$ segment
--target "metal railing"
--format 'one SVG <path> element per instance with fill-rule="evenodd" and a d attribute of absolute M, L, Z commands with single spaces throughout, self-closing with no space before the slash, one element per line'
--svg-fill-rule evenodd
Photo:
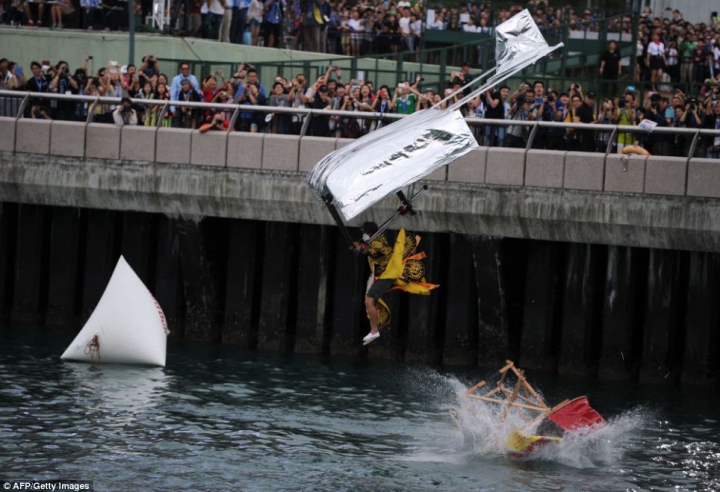
<path fill-rule="evenodd" d="M 610 154 L 618 134 L 660 135 L 678 135 L 692 138 L 687 158 L 692 158 L 701 137 L 720 138 L 720 130 L 698 128 L 694 129 L 669 127 L 657 127 L 650 131 L 638 126 L 572 123 L 561 123 L 537 121 L 501 120 L 470 117 L 464 118 L 470 127 L 498 126 L 507 127 L 521 126 L 530 129 L 524 149 L 530 151 L 540 129 L 580 130 L 587 133 L 592 132 L 609 133 L 605 155 Z M 220 110 L 232 113 L 227 133 L 234 131 L 234 126 L 241 113 L 250 112 L 272 113 L 302 116 L 304 121 L 299 136 L 306 136 L 312 118 L 316 116 L 330 116 L 377 121 L 382 125 L 406 117 L 406 115 L 387 113 L 279 107 L 195 102 L 146 100 L 148 99 L 132 99 L 133 104 L 141 106 L 150 106 L 163 107 L 155 127 L 162 128 L 163 116 L 170 106 Z M 122 99 L 111 97 L 99 97 L 11 91 L 0 91 L 0 98 L 22 99 L 18 111 L 14 117 L 16 121 L 22 119 L 32 100 L 40 99 L 44 100 L 71 101 L 88 105 L 88 114 L 85 121 L 86 125 L 94 121 L 95 110 L 98 104 L 117 105 Z"/>

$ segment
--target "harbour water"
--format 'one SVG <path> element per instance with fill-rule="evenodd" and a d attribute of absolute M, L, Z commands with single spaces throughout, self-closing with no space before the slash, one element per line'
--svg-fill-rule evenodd
<path fill-rule="evenodd" d="M 92 480 L 97 491 L 370 491 L 561 490 L 565 491 L 656 490 L 716 490 L 720 488 L 720 396 L 716 390 L 611 383 L 529 374 L 530 379 L 550 403 L 584 394 L 609 423 L 596 437 L 568 439 L 559 450 L 530 459 L 510 459 L 499 451 L 465 440 L 448 415 L 448 410 L 458 408 L 457 391 L 486 377 L 489 373 L 336 357 L 291 356 L 243 351 L 224 346 L 170 343 L 167 368 L 145 368 L 60 362 L 59 356 L 73 336 L 15 330 L 0 332 L 0 479 L 44 479 Z"/>

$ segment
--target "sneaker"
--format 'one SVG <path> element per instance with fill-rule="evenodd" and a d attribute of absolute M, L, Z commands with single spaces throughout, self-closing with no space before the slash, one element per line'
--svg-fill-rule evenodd
<path fill-rule="evenodd" d="M 367 345 L 371 343 L 380 337 L 380 332 L 375 332 L 377 333 L 370 333 L 363 338 L 363 345 Z"/>

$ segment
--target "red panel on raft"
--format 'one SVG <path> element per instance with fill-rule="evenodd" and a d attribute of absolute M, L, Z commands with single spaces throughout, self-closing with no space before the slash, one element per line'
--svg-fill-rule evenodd
<path fill-rule="evenodd" d="M 578 397 L 555 411 L 547 415 L 547 418 L 559 425 L 563 430 L 568 431 L 597 424 L 604 423 L 602 416 L 590 406 L 586 397 Z"/>

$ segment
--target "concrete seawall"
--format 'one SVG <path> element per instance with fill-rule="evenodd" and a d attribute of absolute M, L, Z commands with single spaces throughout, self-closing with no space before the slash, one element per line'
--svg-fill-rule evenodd
<path fill-rule="evenodd" d="M 12 202 L 199 216 L 208 216 L 330 225 L 331 219 L 303 182 L 304 174 L 323 156 L 348 142 L 341 139 L 236 133 L 201 134 L 187 130 L 132 127 L 0 118 L 0 197 Z M 481 148 L 426 179 L 431 188 L 417 203 L 418 214 L 410 224 L 418 230 L 535 239 L 716 252 L 720 250 L 720 160 L 608 155 L 509 149 Z M 383 220 L 397 205 L 389 199 L 360 219 Z"/>
<path fill-rule="evenodd" d="M 495 368 L 509 357 L 524 367 L 585 376 L 666 384 L 687 383 L 710 385 L 718 383 L 720 339 L 717 335 L 720 258 L 719 254 L 424 232 L 422 246 L 427 253 L 428 278 L 442 286 L 426 298 L 393 292 L 386 296 L 394 317 L 379 342 L 364 348 L 360 342 L 368 327 L 362 303 L 368 268 L 365 260 L 350 252 L 334 226 L 224 218 L 184 219 L 161 214 L 0 202 L 0 331 L 43 327 L 72 339 L 96 305 L 121 253 L 163 306 L 174 338 L 236 345 L 250 349 L 338 355 Z"/>
<path fill-rule="evenodd" d="M 188 131 L 0 119 L 0 330 L 30 325 L 76 333 L 94 308 L 120 254 L 124 255 L 164 308 L 174 337 L 234 344 L 251 349 L 358 356 L 494 368 L 510 357 L 525 367 L 603 378 L 670 384 L 680 383 L 718 384 L 718 287 L 720 280 L 720 162 L 701 159 L 642 158 L 482 148 L 427 179 L 430 188 L 417 203 L 418 214 L 397 224 L 422 233 L 429 279 L 443 286 L 428 297 L 411 297 L 393 293 L 388 298 L 394 318 L 380 341 L 364 349 L 359 340 L 368 328 L 362 302 L 368 266 L 348 250 L 328 214 L 303 181 L 305 173 L 321 157 L 346 141 L 305 137 L 217 133 L 206 135 Z M 386 218 L 397 205 L 390 199 L 359 220 Z"/>

